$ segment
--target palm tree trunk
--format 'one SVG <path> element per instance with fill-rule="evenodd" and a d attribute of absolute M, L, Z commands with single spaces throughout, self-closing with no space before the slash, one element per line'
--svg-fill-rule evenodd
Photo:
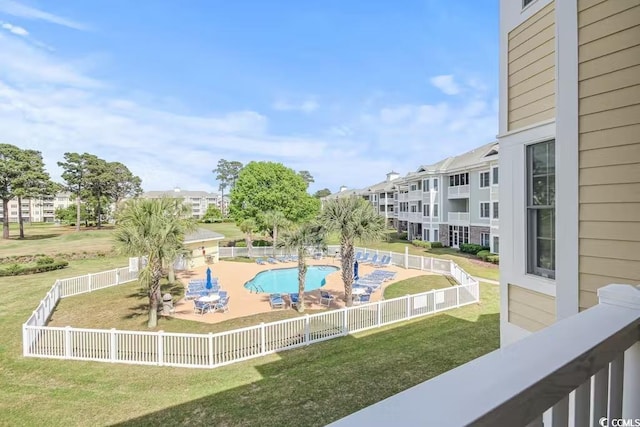
<path fill-rule="evenodd" d="M 304 248 L 302 245 L 298 250 L 298 280 L 299 284 L 298 301 L 298 312 L 303 313 L 305 308 L 304 303 L 305 282 L 307 268 L 306 261 L 304 255 Z"/>
<path fill-rule="evenodd" d="M 153 271 L 151 281 L 151 285 L 149 291 L 149 303 L 148 324 L 148 328 L 155 328 L 157 325 L 157 317 L 159 302 L 161 299 L 161 293 L 160 282 L 162 275 L 162 271 L 161 264 L 160 264 L 153 267 Z"/>
<path fill-rule="evenodd" d="M 20 239 L 24 239 L 24 223 L 22 213 L 22 197 L 18 195 L 18 208 L 19 228 L 19 237 Z"/>
<path fill-rule="evenodd" d="M 347 239 L 343 239 L 341 243 L 341 257 L 342 271 L 341 273 L 344 285 L 345 295 L 345 302 L 347 307 L 352 306 L 353 299 L 352 298 L 352 287 L 354 276 L 353 277 L 354 254 L 353 242 Z"/>

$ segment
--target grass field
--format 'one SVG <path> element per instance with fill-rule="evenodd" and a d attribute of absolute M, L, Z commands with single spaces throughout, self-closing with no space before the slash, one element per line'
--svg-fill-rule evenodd
<path fill-rule="evenodd" d="M 211 370 L 167 368 L 86 362 L 23 358 L 21 354 L 21 325 L 56 279 L 105 270 L 127 264 L 122 257 L 72 261 L 67 269 L 38 275 L 0 278 L 0 329 L 3 333 L 0 349 L 0 425 L 41 425 L 44 421 L 51 426 L 115 425 L 206 425 L 253 426 L 324 425 L 495 349 L 499 346 L 499 299 L 497 286 L 483 284 L 481 288 L 482 303 L 440 314 L 366 332 Z M 405 293 L 423 290 L 428 284 L 415 282 L 388 286 L 387 292 Z M 108 306 L 109 298 L 106 292 L 118 292 L 117 287 L 73 299 L 88 297 L 98 301 L 97 306 Z M 90 310 L 77 315 L 87 324 L 101 322 L 100 313 Z M 133 305 L 139 304 L 136 286 L 121 289 L 132 296 Z M 131 322 L 143 321 L 134 317 Z"/>

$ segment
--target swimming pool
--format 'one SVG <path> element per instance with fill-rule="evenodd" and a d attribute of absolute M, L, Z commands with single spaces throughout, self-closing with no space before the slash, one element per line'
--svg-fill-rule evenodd
<path fill-rule="evenodd" d="M 298 293 L 298 267 L 290 268 L 275 269 L 258 273 L 254 278 L 243 285 L 252 292 L 263 293 Z M 308 266 L 305 281 L 305 291 L 309 291 L 317 289 L 325 285 L 327 275 L 340 269 L 335 266 Z"/>

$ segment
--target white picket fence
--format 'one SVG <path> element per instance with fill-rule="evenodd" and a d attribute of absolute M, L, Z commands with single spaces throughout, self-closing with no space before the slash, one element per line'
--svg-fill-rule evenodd
<path fill-rule="evenodd" d="M 212 368 L 314 343 L 479 302 L 479 283 L 451 261 L 389 252 L 381 252 L 392 257 L 392 264 L 405 267 L 449 274 L 458 282 L 458 286 L 309 315 L 213 334 L 202 334 L 86 329 L 69 327 L 50 327 L 45 325 L 59 299 L 136 280 L 137 272 L 124 268 L 57 281 L 28 320 L 23 326 L 23 356 L 77 360 L 86 360 L 119 363 L 198 368 Z M 261 248 L 265 257 L 272 253 L 272 248 Z M 221 257 L 238 256 L 226 253 L 221 250 Z M 373 252 L 365 248 L 357 248 L 356 251 Z"/>

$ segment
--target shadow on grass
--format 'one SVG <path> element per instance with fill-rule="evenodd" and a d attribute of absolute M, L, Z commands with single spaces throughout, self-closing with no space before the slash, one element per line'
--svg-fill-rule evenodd
<path fill-rule="evenodd" d="M 499 314 L 481 315 L 475 322 L 444 314 L 440 314 L 401 326 L 357 337 L 347 336 L 293 350 L 278 353 L 278 360 L 256 365 L 256 361 L 243 362 L 233 367 L 221 367 L 211 371 L 210 387 L 224 390 L 122 422 L 117 426 L 202 425 L 284 426 L 292 425 L 321 426 L 343 417 L 499 348 Z M 261 380 L 233 387 L 239 369 L 257 369 Z M 176 389 L 176 396 L 180 396 L 181 390 Z M 428 426 L 428 413 L 424 423 Z"/>
<path fill-rule="evenodd" d="M 139 289 L 138 291 L 129 294 L 124 297 L 139 300 L 144 300 L 147 302 L 129 307 L 129 314 L 122 316 L 121 319 L 133 319 L 142 316 L 147 316 L 149 311 L 148 297 L 149 297 L 146 289 Z M 177 282 L 175 283 L 165 283 L 161 285 L 161 291 L 162 295 L 167 293 L 171 294 L 174 303 L 183 296 L 184 290 L 183 286 Z M 162 308 L 162 300 L 159 303 L 159 315 Z M 163 316 L 164 319 L 171 319 L 171 316 Z"/>
<path fill-rule="evenodd" d="M 24 239 L 19 237 L 20 236 L 14 236 L 10 237 L 10 240 L 23 241 L 39 240 L 43 240 L 58 237 L 62 235 L 63 234 L 37 234 L 33 235 L 25 235 Z"/>

